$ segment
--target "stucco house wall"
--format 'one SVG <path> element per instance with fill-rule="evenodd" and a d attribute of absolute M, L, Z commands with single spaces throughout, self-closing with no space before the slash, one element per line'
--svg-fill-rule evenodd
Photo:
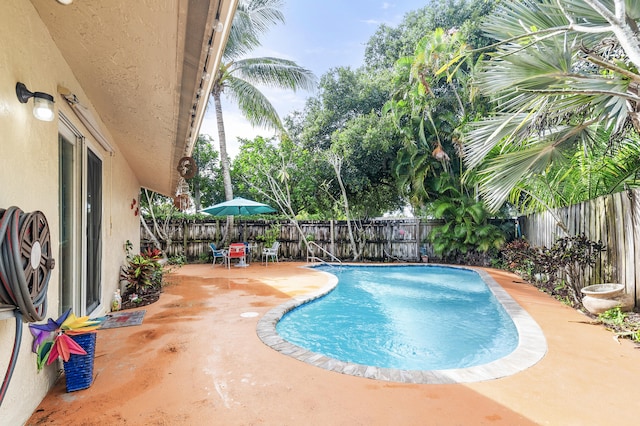
<path fill-rule="evenodd" d="M 92 109 L 91 99 L 86 96 L 31 3 L 23 0 L 4 1 L 0 17 L 0 208 L 18 207 L 25 212 L 42 211 L 46 217 L 51 231 L 52 252 L 58 264 L 60 255 L 59 202 L 58 132 L 61 113 L 83 134 L 87 143 L 102 160 L 102 206 L 103 210 L 101 303 L 91 315 L 98 316 L 108 312 L 111 296 L 118 285 L 119 270 L 124 256 L 123 246 L 126 240 L 132 241 L 135 247 L 139 245 L 139 218 L 131 207 L 132 199 L 137 200 L 140 186 L 131 168 L 114 143 L 115 152 L 111 155 L 100 147 L 57 92 L 60 85 L 83 97 L 88 107 Z M 36 356 L 31 352 L 32 336 L 24 323 L 19 356 L 15 370 L 0 410 L 0 425 L 22 425 L 30 416 L 57 377 L 61 366 L 55 363 L 40 372 L 36 370 Z M 16 97 L 15 88 L 17 82 L 24 82 L 29 90 L 49 93 L 55 97 L 56 120 L 50 122 L 37 121 L 32 114 L 33 101 L 23 105 Z M 16 328 L 14 318 L 0 320 L 0 367 L 3 377 L 9 363 Z M 57 317 L 59 313 L 59 268 L 55 267 L 51 273 L 48 290 L 48 311 L 46 317 Z"/>

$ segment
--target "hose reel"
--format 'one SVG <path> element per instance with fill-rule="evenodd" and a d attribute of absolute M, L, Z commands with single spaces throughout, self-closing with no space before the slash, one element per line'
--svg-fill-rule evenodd
<path fill-rule="evenodd" d="M 7 369 L 7 373 L 0 389 L 0 406 L 4 397 L 17 360 L 22 332 L 23 322 L 32 322 L 41 321 L 46 316 L 47 302 L 47 290 L 51 272 L 55 265 L 52 252 L 49 227 L 46 218 L 42 212 L 23 213 L 18 207 L 11 207 L 6 210 L 0 208 L 0 311 L 12 310 L 16 321 L 16 330 L 12 357 Z"/>

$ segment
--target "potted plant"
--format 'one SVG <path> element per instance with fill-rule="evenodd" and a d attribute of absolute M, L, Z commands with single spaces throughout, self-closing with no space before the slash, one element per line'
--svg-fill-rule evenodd
<path fill-rule="evenodd" d="M 37 354 L 37 365 L 39 370 L 59 359 L 63 360 L 65 373 L 67 392 L 89 388 L 93 379 L 93 363 L 95 350 L 96 336 L 95 332 L 101 325 L 102 319 L 90 320 L 88 316 L 78 317 L 69 309 L 56 320 L 49 318 L 46 324 L 29 324 L 30 331 L 34 337 L 33 352 Z"/>

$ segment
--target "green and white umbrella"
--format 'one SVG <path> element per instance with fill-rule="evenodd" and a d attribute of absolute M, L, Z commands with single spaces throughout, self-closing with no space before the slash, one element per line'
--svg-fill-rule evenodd
<path fill-rule="evenodd" d="M 219 203 L 201 210 L 199 211 L 215 216 L 247 216 L 260 214 L 273 213 L 277 211 L 268 205 L 250 200 L 241 197 L 237 197 L 232 200 Z"/>

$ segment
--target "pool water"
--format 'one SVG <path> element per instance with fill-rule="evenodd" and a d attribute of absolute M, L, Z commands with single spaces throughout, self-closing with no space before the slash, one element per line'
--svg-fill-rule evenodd
<path fill-rule="evenodd" d="M 455 268 L 421 265 L 401 266 L 351 266 L 318 268 L 336 275 L 339 281 L 337 287 L 325 296 L 295 308 L 283 316 L 276 326 L 277 332 L 286 340 L 305 349 L 345 362 L 388 368 L 407 370 L 434 370 L 470 367 L 487 363 L 511 354 L 518 345 L 518 334 L 514 323 L 478 274 L 474 271 Z"/>

